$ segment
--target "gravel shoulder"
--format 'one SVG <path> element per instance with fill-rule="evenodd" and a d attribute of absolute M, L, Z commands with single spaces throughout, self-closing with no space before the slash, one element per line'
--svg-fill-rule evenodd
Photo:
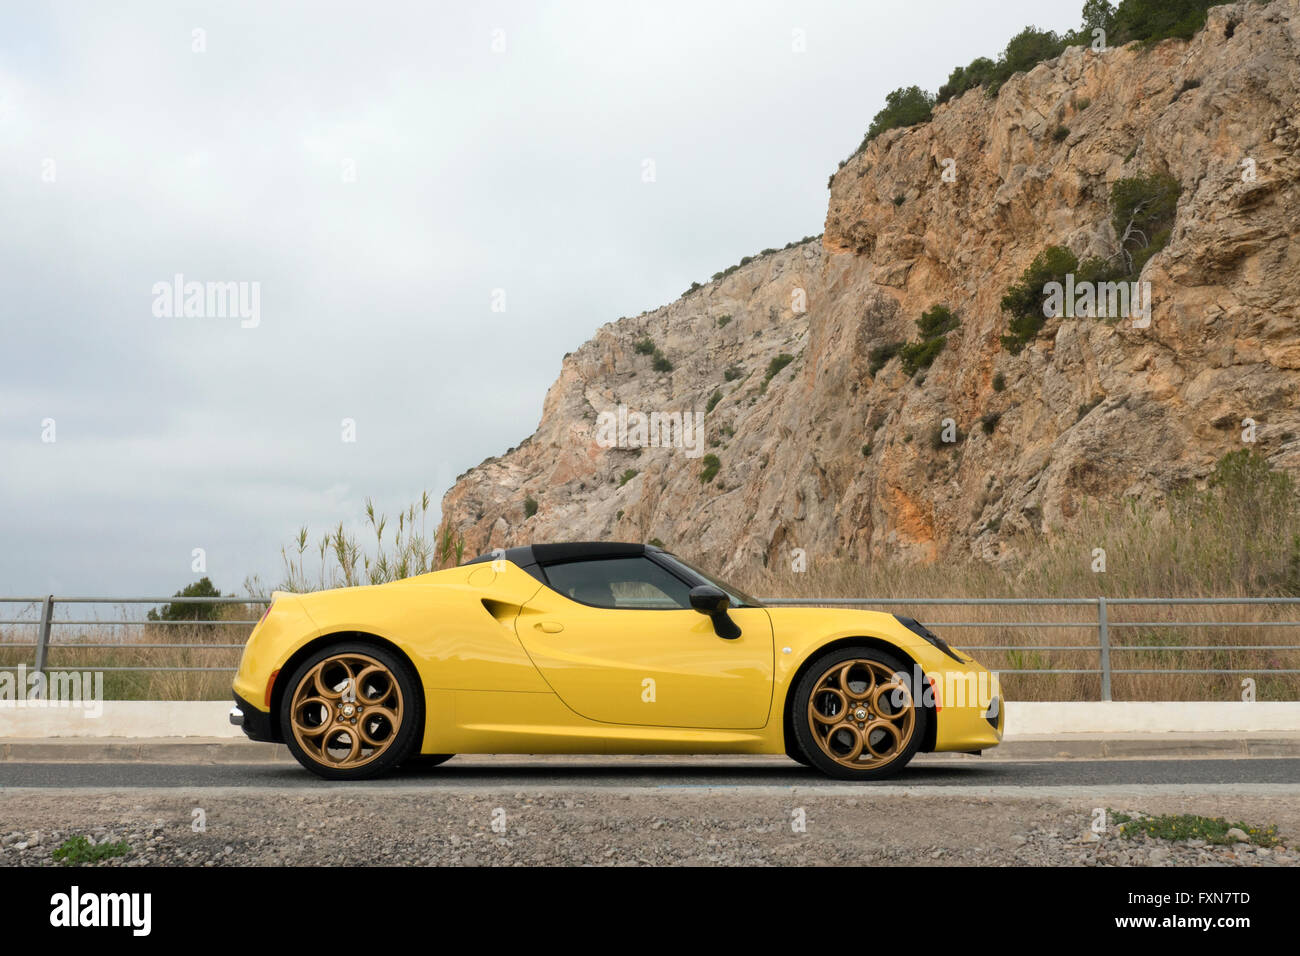
<path fill-rule="evenodd" d="M 53 866 L 52 850 L 70 836 L 88 835 L 97 843 L 126 840 L 132 851 L 98 866 L 381 865 L 932 865 L 1082 865 L 1293 866 L 1300 862 L 1300 804 L 1293 793 L 1233 795 L 1133 791 L 978 796 L 877 790 L 850 795 L 806 790 L 613 788 L 601 790 L 547 787 L 538 789 L 305 791 L 300 790 L 142 789 L 127 791 L 9 789 L 0 793 L 0 866 Z M 1097 835 L 1090 829 L 1097 807 L 1154 814 L 1192 813 L 1278 828 L 1283 844 L 1270 850 L 1249 846 L 1219 847 L 1120 837 L 1112 826 Z"/>

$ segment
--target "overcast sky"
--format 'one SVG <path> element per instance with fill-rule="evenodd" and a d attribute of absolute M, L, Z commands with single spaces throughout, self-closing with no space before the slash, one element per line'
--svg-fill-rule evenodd
<path fill-rule="evenodd" d="M 192 549 L 204 548 L 209 577 L 230 592 L 251 572 L 277 583 L 281 548 L 305 522 L 315 537 L 339 521 L 357 524 L 366 495 L 391 514 L 427 489 L 438 500 L 457 474 L 530 435 L 561 360 L 605 322 L 663 304 L 742 256 L 823 230 L 827 176 L 854 150 L 889 89 L 914 83 L 934 91 L 954 65 L 997 52 L 1026 23 L 1059 30 L 1076 26 L 1081 0 L 843 2 L 447 3 L 4 3 L 0 24 L 0 594 L 161 594 L 192 582 Z M 167 315 L 155 285 L 236 281 L 261 295 L 257 318 Z M 356 442 L 343 442 L 342 419 L 355 420 Z M 493 311 L 493 290 L 505 290 L 505 312 Z"/>

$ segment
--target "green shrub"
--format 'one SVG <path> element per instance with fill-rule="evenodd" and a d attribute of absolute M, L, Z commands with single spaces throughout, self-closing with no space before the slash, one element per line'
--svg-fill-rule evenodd
<path fill-rule="evenodd" d="M 727 326 L 731 321 L 733 317 L 729 314 L 724 314 L 726 315 L 719 316 L 716 321 L 716 325 L 721 328 Z"/>
<path fill-rule="evenodd" d="M 706 412 L 712 412 L 713 410 L 722 399 L 724 395 L 720 389 L 713 393 L 706 404 Z"/>
<path fill-rule="evenodd" d="M 872 445 L 869 443 L 862 445 L 861 452 L 863 457 L 870 457 L 872 452 Z"/>
<path fill-rule="evenodd" d="M 964 67 L 955 67 L 934 97 L 915 86 L 896 89 L 887 96 L 886 105 L 873 119 L 866 136 L 854 155 L 884 130 L 928 121 L 934 107 L 977 87 L 983 87 L 987 96 L 995 96 L 1001 86 L 1015 74 L 1029 71 L 1040 63 L 1058 57 L 1069 45 L 1088 45 L 1094 41 L 1093 30 L 1099 28 L 1105 31 L 1108 45 L 1121 45 L 1135 39 L 1150 43 L 1166 37 L 1189 38 L 1205 24 L 1207 8 L 1222 0 L 1122 0 L 1117 10 L 1106 0 L 1085 0 L 1080 28 L 1061 34 L 1029 25 L 1012 37 L 996 61 L 987 57 L 978 57 Z M 1087 109 L 1087 99 L 1078 101 L 1077 110 Z"/>
<path fill-rule="evenodd" d="M 1027 26 L 1009 41 L 1000 58 L 993 75 L 989 92 L 993 93 L 1014 74 L 1031 70 L 1040 63 L 1059 56 L 1066 47 L 1065 39 L 1052 30 L 1040 30 L 1033 26 Z"/>
<path fill-rule="evenodd" d="M 906 344 L 902 349 L 900 353 L 903 371 L 909 378 L 915 376 L 917 372 L 930 366 L 946 344 L 946 337 L 938 336 L 930 339 Z"/>
<path fill-rule="evenodd" d="M 1110 200 L 1113 226 L 1126 262 L 1128 276 L 1136 277 L 1150 258 L 1165 247 L 1170 237 L 1182 186 L 1169 173 L 1152 173 L 1118 180 L 1112 187 Z"/>
<path fill-rule="evenodd" d="M 654 354 L 657 350 L 655 345 L 652 340 L 647 337 L 641 339 L 634 343 L 633 349 L 636 354 L 645 355 L 649 355 Z"/>
<path fill-rule="evenodd" d="M 217 620 L 221 605 L 213 603 L 168 603 L 157 609 L 150 609 L 147 615 L 147 620 L 156 621 Z M 207 576 L 174 593 L 174 597 L 210 598 L 223 596 L 213 584 Z"/>
<path fill-rule="evenodd" d="M 538 509 L 538 502 L 529 495 L 525 500 L 523 508 L 525 519 L 530 518 L 535 515 Z"/>
<path fill-rule="evenodd" d="M 637 470 L 629 468 L 623 472 L 619 479 L 619 487 L 623 486 L 638 474 Z"/>
<path fill-rule="evenodd" d="M 891 359 L 898 355 L 905 343 L 901 341 L 894 341 L 877 346 L 869 351 L 869 374 L 874 377 Z"/>
<path fill-rule="evenodd" d="M 866 135 L 859 148 L 859 152 L 875 137 L 890 129 L 912 126 L 930 120 L 935 101 L 935 96 L 914 85 L 909 87 L 895 89 L 886 95 L 886 104 L 873 118 Z"/>
<path fill-rule="evenodd" d="M 654 356 L 652 366 L 656 371 L 663 372 L 670 372 L 674 368 L 673 364 L 663 353 L 656 350 Z"/>
<path fill-rule="evenodd" d="M 893 199 L 893 204 L 897 207 L 902 205 L 906 201 L 906 197 L 902 194 L 897 194 Z"/>
<path fill-rule="evenodd" d="M 946 345 L 946 334 L 959 326 L 960 322 L 947 306 L 934 305 L 915 322 L 921 334 L 921 340 L 904 345 L 899 352 L 903 370 L 910 378 L 923 369 L 928 368 Z"/>
<path fill-rule="evenodd" d="M 993 434 L 1002 415 L 1002 412 L 989 412 L 981 417 L 981 427 L 985 434 Z"/>
<path fill-rule="evenodd" d="M 794 360 L 794 356 L 787 353 L 781 353 L 771 359 L 764 376 L 762 390 L 765 391 L 768 384 L 772 378 Z"/>
<path fill-rule="evenodd" d="M 683 295 L 688 295 L 694 292 L 703 287 L 701 283 L 697 282 L 692 282 L 690 286 Z"/>
<path fill-rule="evenodd" d="M 989 83 L 996 68 L 996 62 L 986 57 L 978 57 L 966 67 L 957 67 L 952 70 L 947 82 L 940 87 L 936 99 L 937 104 L 944 103 L 970 89 Z"/>
<path fill-rule="evenodd" d="M 1006 388 L 1006 383 L 1004 374 L 999 372 L 994 375 L 992 382 L 993 391 L 1000 392 Z"/>
<path fill-rule="evenodd" d="M 700 479 L 701 483 L 709 483 L 713 481 L 720 469 L 720 459 L 715 455 L 710 453 L 703 456 L 701 460 L 702 468 L 700 475 Z"/>
<path fill-rule="evenodd" d="M 923 313 L 916 323 L 923 339 L 930 339 L 947 333 L 959 327 L 960 322 L 948 307 L 943 305 L 935 305 Z"/>
<path fill-rule="evenodd" d="M 1070 131 L 1065 125 L 1058 125 L 1051 134 L 1053 141 L 1059 143 L 1068 138 Z"/>
<path fill-rule="evenodd" d="M 1044 314 L 1044 286 L 1049 282 L 1064 282 L 1066 274 L 1075 272 L 1079 264 L 1077 258 L 1067 247 L 1049 246 L 1038 254 L 1030 265 L 1024 271 L 1018 281 L 1008 288 L 1001 301 L 1001 309 L 1010 316 L 1008 334 L 1001 337 L 1001 344 L 1012 354 L 1019 354 L 1042 328 L 1047 320 Z"/>
<path fill-rule="evenodd" d="M 660 548 L 664 548 L 665 546 L 662 540 L 656 537 L 649 540 L 649 544 Z"/>
<path fill-rule="evenodd" d="M 739 378 L 743 373 L 743 369 L 738 365 L 734 365 L 724 370 L 724 379 L 729 382 Z"/>
<path fill-rule="evenodd" d="M 1189 39 L 1205 25 L 1207 9 L 1222 0 L 1121 0 L 1115 13 L 1113 23 L 1113 35 L 1107 41 L 1118 46 L 1136 39 L 1150 44 L 1169 37 Z"/>

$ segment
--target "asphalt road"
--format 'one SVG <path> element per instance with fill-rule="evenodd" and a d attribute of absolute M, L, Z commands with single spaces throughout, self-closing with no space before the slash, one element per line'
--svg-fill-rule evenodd
<path fill-rule="evenodd" d="M 74 763 L 32 763 L 0 762 L 0 788 L 77 789 L 227 788 L 282 789 L 316 789 L 374 787 L 420 790 L 496 790 L 504 787 L 584 789 L 619 788 L 654 789 L 759 788 L 841 789 L 845 787 L 906 788 L 982 787 L 995 788 L 1082 788 L 1102 786 L 1300 786 L 1300 758 L 1005 761 L 976 759 L 913 764 L 895 779 L 872 784 L 846 784 L 784 760 L 710 762 L 707 758 L 682 758 L 671 763 L 623 758 L 613 764 L 552 758 L 510 760 L 464 757 L 429 770 L 401 770 L 375 781 L 339 784 L 323 781 L 292 764 L 277 763 L 253 764 Z"/>

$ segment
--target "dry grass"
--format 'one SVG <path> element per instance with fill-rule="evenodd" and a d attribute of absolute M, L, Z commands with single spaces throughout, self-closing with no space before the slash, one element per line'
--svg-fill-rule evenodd
<path fill-rule="evenodd" d="M 1096 508 L 1079 515 L 1077 528 L 1046 540 L 1016 542 L 1023 557 L 1015 566 L 999 568 L 974 560 L 915 565 L 880 562 L 813 561 L 805 573 L 767 568 L 737 583 L 751 593 L 777 597 L 966 598 L 1025 598 L 1282 597 L 1300 596 L 1300 502 L 1295 484 L 1250 453 L 1238 452 L 1223 458 L 1204 489 L 1184 489 L 1162 506 L 1129 502 L 1122 507 Z M 1239 674 L 1115 674 L 1111 691 L 1116 700 L 1240 700 L 1245 678 L 1253 678 L 1258 700 L 1300 699 L 1300 674 L 1267 674 L 1270 670 L 1300 669 L 1300 652 L 1280 647 L 1300 645 L 1300 627 L 1276 627 L 1268 623 L 1300 620 L 1300 606 L 1137 606 L 1109 605 L 1112 669 L 1241 670 Z M 1099 700 L 1100 676 L 1093 674 L 1004 674 L 1016 670 L 1097 669 L 1099 664 L 1096 606 L 889 606 L 885 609 L 916 617 L 1000 672 L 1011 700 Z M 1230 628 L 1186 625 L 1195 622 L 1256 622 L 1259 626 Z M 1078 628 L 1031 628 L 1027 622 L 1079 622 Z M 957 622 L 1008 622 L 1009 627 L 942 627 Z M 1093 571 L 1097 548 L 1105 550 L 1105 572 Z M 1148 623 L 1146 627 L 1122 627 L 1125 621 Z M 1022 650 L 980 650 L 1015 645 Z M 1115 650 L 1140 645 L 1148 650 Z M 1178 650 L 1210 646 L 1213 650 Z"/>
<path fill-rule="evenodd" d="M 147 623 L 123 618 L 85 626 L 54 625 L 46 667 L 50 670 L 91 671 L 115 667 L 145 667 L 223 668 L 217 671 L 103 670 L 104 695 L 107 700 L 224 700 L 230 698 L 231 682 L 243 645 L 254 625 L 234 622 L 256 620 L 263 610 L 258 604 L 221 606 L 216 613 L 222 623 L 168 622 Z M 36 641 L 37 627 L 7 625 L 0 627 L 0 670 L 10 670 L 23 663 L 30 670 L 34 662 L 34 648 L 18 646 Z M 70 616 L 83 621 L 90 618 L 83 605 L 74 605 Z M 39 607 L 24 614 L 6 612 L 4 617 L 39 617 Z M 68 647 L 73 643 L 94 645 L 89 647 Z"/>

